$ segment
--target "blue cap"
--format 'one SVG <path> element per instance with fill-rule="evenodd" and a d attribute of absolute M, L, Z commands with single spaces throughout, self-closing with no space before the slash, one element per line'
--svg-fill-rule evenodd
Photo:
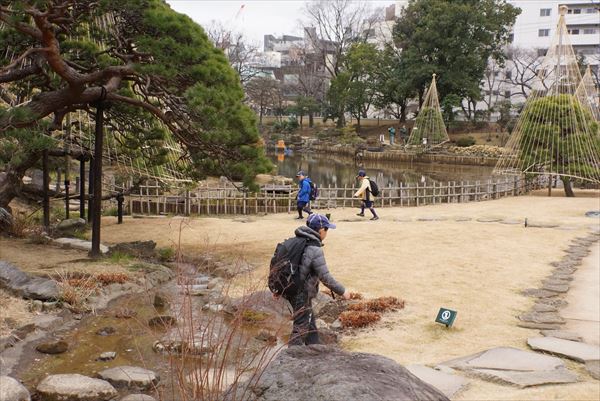
<path fill-rule="evenodd" d="M 361 177 L 365 177 L 366 176 L 366 172 L 363 170 L 359 170 L 357 176 Z"/>
<path fill-rule="evenodd" d="M 336 225 L 330 222 L 326 216 L 314 213 L 308 217 L 307 222 L 307 226 L 313 230 L 318 231 L 322 228 L 335 229 Z"/>
<path fill-rule="evenodd" d="M 306 176 L 305 172 L 302 170 L 301 170 L 297 172 L 296 176 Z"/>

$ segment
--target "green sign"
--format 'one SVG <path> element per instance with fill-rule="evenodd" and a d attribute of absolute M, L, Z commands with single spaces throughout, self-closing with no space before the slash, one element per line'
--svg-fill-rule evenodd
<path fill-rule="evenodd" d="M 449 309 L 444 308 L 440 308 L 440 309 L 435 320 L 435 322 L 440 323 L 446 325 L 446 327 L 448 327 L 452 326 L 457 314 L 457 312 Z"/>

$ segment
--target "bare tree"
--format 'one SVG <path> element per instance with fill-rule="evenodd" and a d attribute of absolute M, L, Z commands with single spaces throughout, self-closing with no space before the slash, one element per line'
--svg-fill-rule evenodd
<path fill-rule="evenodd" d="M 501 85 L 504 81 L 501 75 L 503 72 L 501 67 L 494 59 L 490 59 L 484 75 L 484 80 L 483 82 L 485 90 L 482 100 L 485 104 L 489 114 L 495 105 L 499 101 Z"/>
<path fill-rule="evenodd" d="M 523 97 L 523 100 L 527 99 L 532 89 L 532 86 L 535 81 L 537 73 L 542 61 L 539 50 L 535 49 L 509 48 L 507 54 L 506 65 L 507 63 L 507 71 L 510 71 L 509 75 L 505 77 L 505 82 L 517 88 L 517 91 L 511 93 L 511 96 Z"/>
<path fill-rule="evenodd" d="M 253 68 L 252 63 L 257 56 L 259 49 L 259 45 L 249 42 L 243 33 L 237 32 L 227 28 L 217 21 L 213 21 L 206 29 L 207 34 L 214 45 L 225 53 L 231 65 L 238 74 L 240 78 L 240 82 L 244 86 L 260 72 L 257 69 Z"/>
<path fill-rule="evenodd" d="M 372 26 L 378 19 L 372 12 L 369 2 L 362 0 L 357 1 L 351 0 L 316 0 L 305 3 L 304 12 L 307 19 L 304 24 L 313 28 L 307 30 L 311 43 L 321 58 L 324 66 L 331 77 L 336 77 L 341 68 L 342 57 L 353 42 L 367 40 Z"/>
<path fill-rule="evenodd" d="M 248 82 L 246 86 L 246 93 L 248 97 L 248 102 L 253 109 L 259 114 L 259 123 L 261 126 L 263 117 L 268 110 L 281 107 L 282 103 L 281 89 L 280 84 L 277 80 L 267 77 L 255 77 Z"/>

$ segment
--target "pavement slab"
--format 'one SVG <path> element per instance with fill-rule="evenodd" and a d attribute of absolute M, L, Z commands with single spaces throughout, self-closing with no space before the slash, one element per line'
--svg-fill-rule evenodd
<path fill-rule="evenodd" d="M 469 385 L 470 381 L 463 377 L 427 367 L 423 365 L 409 365 L 405 367 L 414 375 L 420 379 L 436 388 L 449 398 L 451 398 Z"/>
<path fill-rule="evenodd" d="M 572 341 L 581 342 L 582 338 L 576 333 L 570 331 L 562 330 L 541 330 L 540 332 L 543 336 L 547 337 L 551 337 Z"/>
<path fill-rule="evenodd" d="M 533 338 L 529 338 L 527 342 L 532 349 L 566 357 L 583 363 L 594 360 L 600 360 L 600 347 L 580 342 L 572 341 L 551 337 L 537 337 Z"/>
<path fill-rule="evenodd" d="M 507 384 L 515 385 L 521 388 L 549 384 L 556 384 L 573 383 L 578 381 L 578 376 L 565 369 L 558 369 L 549 371 L 524 372 L 505 370 L 477 369 L 473 370 L 474 374 L 491 381 Z"/>
<path fill-rule="evenodd" d="M 482 369 L 505 370 L 522 371 L 537 371 L 552 370 L 565 367 L 564 362 L 559 358 L 540 354 L 509 347 L 497 347 L 475 354 L 449 361 L 442 364 L 459 370 Z"/>

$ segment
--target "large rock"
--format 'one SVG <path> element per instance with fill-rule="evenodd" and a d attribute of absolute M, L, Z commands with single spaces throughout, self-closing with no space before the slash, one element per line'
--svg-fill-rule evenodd
<path fill-rule="evenodd" d="M 20 382 L 13 378 L 8 376 L 0 376 L 0 401 L 30 401 L 30 395 L 28 391 Z"/>
<path fill-rule="evenodd" d="M 48 376 L 40 382 L 37 388 L 37 392 L 41 395 L 41 399 L 45 401 L 108 401 L 113 399 L 117 396 L 117 392 L 111 384 L 104 380 L 96 379 L 78 374 L 58 374 Z"/>
<path fill-rule="evenodd" d="M 406 369 L 390 359 L 378 355 L 362 353 L 350 353 L 331 346 L 315 345 L 291 347 L 283 351 L 269 365 L 263 373 L 257 383 L 248 390 L 246 386 L 240 385 L 229 389 L 225 397 L 226 400 L 238 399 L 242 391 L 251 391 L 254 395 L 243 399 L 255 398 L 259 401 L 294 401 L 317 400 L 340 401 L 407 401 L 411 400 L 426 401 L 449 401 L 446 396 L 430 385 L 420 380 Z M 236 398 L 236 388 L 238 393 Z"/>
<path fill-rule="evenodd" d="M 36 351 L 47 354 L 60 354 L 66 352 L 68 349 L 68 343 L 63 340 L 59 340 L 55 341 L 51 341 L 42 343 L 36 346 Z"/>
<path fill-rule="evenodd" d="M 157 400 L 153 397 L 143 394 L 131 394 L 121 399 L 121 401 L 155 401 Z"/>
<path fill-rule="evenodd" d="M 146 390 L 154 387 L 160 380 L 159 376 L 154 372 L 140 367 L 126 366 L 118 366 L 120 367 L 110 368 L 97 373 L 99 377 L 109 382 L 117 387 L 125 387 L 131 389 Z"/>
<path fill-rule="evenodd" d="M 22 271 L 15 266 L 5 261 L 0 261 L 0 287 L 4 288 L 13 293 L 24 298 L 45 301 L 51 301 L 59 299 L 59 289 L 56 283 L 52 280 L 30 275 Z"/>
<path fill-rule="evenodd" d="M 74 218 L 70 219 L 66 219 L 61 221 L 57 226 L 57 230 L 63 233 L 69 232 L 73 232 L 85 228 L 86 224 L 85 220 L 81 218 Z"/>
<path fill-rule="evenodd" d="M 527 343 L 532 349 L 550 353 L 566 357 L 584 363 L 588 361 L 600 360 L 600 347 L 595 345 L 585 344 L 585 343 L 561 339 L 552 337 L 537 337 L 535 338 L 528 338 Z"/>
<path fill-rule="evenodd" d="M 155 249 L 157 244 L 154 241 L 151 240 L 147 241 L 136 241 L 123 243 L 119 243 L 109 248 L 109 253 L 111 254 L 117 252 L 127 254 L 135 257 L 142 258 L 153 258 L 155 255 Z"/>

